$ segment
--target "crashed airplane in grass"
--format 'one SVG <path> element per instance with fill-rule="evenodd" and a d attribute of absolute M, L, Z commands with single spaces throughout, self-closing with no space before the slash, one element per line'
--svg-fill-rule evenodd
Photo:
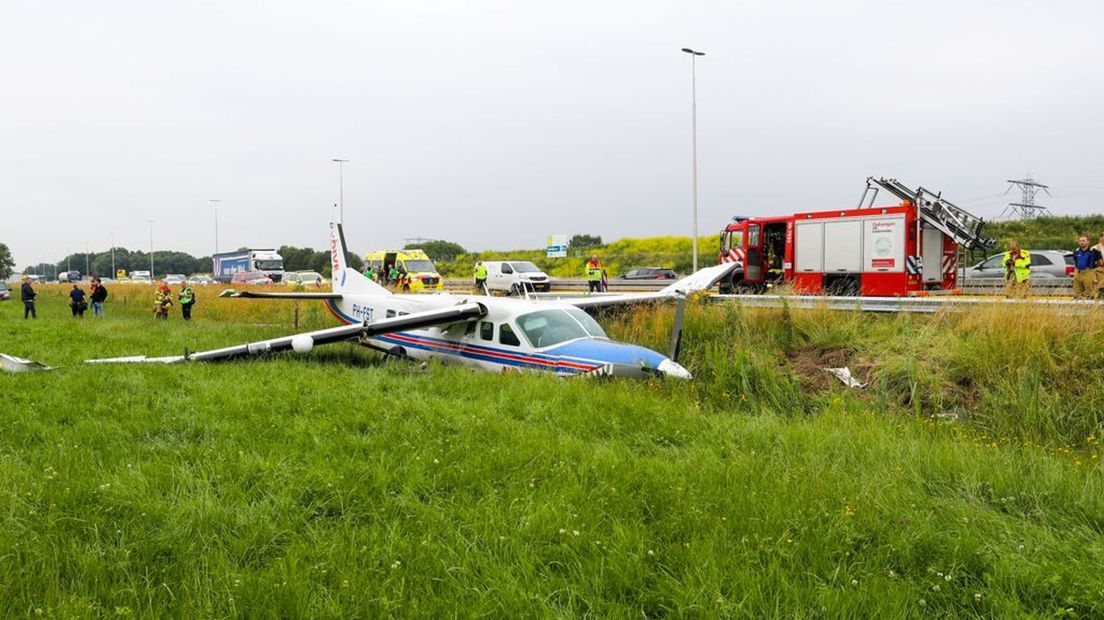
<path fill-rule="evenodd" d="M 95 363 L 212 361 L 252 356 L 287 350 L 305 353 L 320 345 L 352 341 L 394 356 L 418 359 L 438 358 L 446 362 L 458 362 L 489 371 L 525 370 L 546 371 L 561 375 L 604 375 L 624 377 L 668 376 L 690 379 L 690 373 L 676 361 L 686 294 L 709 289 L 737 265 L 732 262 L 705 268 L 655 293 L 594 296 L 566 299 L 508 298 L 459 294 L 395 294 L 346 265 L 344 234 L 341 224 L 331 224 L 332 293 L 272 293 L 224 291 L 224 296 L 259 299 L 320 300 L 345 325 L 203 352 L 187 352 L 182 356 L 150 358 L 142 356 L 87 361 Z M 640 346 L 612 341 L 587 311 L 616 306 L 663 300 L 679 301 L 669 356 Z"/>

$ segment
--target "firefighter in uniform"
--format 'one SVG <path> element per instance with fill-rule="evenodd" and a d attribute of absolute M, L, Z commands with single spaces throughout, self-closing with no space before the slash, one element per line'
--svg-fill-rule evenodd
<path fill-rule="evenodd" d="M 598 292 L 602 292 L 602 267 L 597 255 L 592 255 L 585 268 L 586 276 L 588 284 L 588 293 Z"/>
<path fill-rule="evenodd" d="M 164 320 L 168 320 L 168 309 L 173 303 L 171 290 L 166 283 L 162 282 L 158 285 L 155 295 L 155 303 L 153 309 L 154 315 L 156 319 Z"/>
<path fill-rule="evenodd" d="M 1087 236 L 1081 236 L 1078 240 L 1078 247 L 1073 254 L 1075 272 L 1073 278 L 1074 298 L 1079 299 L 1088 299 L 1096 296 L 1098 287 L 1097 278 L 1097 270 L 1101 260 L 1101 253 L 1096 247 L 1089 248 L 1089 240 Z"/>
<path fill-rule="evenodd" d="M 1092 247 L 1100 253 L 1102 260 L 1101 264 L 1096 268 L 1096 286 L 1098 290 L 1098 295 L 1104 296 L 1104 233 L 1102 233 L 1099 238 L 1099 243 Z"/>
<path fill-rule="evenodd" d="M 485 265 L 480 261 L 478 261 L 474 269 L 474 283 L 476 291 L 486 293 L 486 283 L 488 271 Z"/>
<path fill-rule="evenodd" d="M 1009 250 L 1004 254 L 1002 264 L 1005 269 L 1006 291 L 1009 297 L 1026 297 L 1030 289 L 1030 268 L 1031 262 L 1030 253 L 1022 249 L 1017 241 L 1010 241 Z"/>

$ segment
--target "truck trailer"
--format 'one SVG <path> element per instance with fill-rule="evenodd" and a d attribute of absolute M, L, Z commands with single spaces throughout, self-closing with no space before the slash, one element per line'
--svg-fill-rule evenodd
<path fill-rule="evenodd" d="M 730 279 L 720 283 L 720 292 L 761 292 L 777 284 L 790 283 L 796 293 L 877 296 L 901 296 L 928 291 L 949 291 L 957 288 L 959 253 L 966 250 L 992 247 L 996 241 L 981 235 L 985 222 L 923 187 L 913 190 L 896 180 L 870 177 L 857 208 L 798 213 L 777 217 L 737 217 L 721 232 L 719 263 L 740 262 Z M 895 197 L 899 202 L 882 206 L 874 204 L 880 189 Z"/>
<path fill-rule="evenodd" d="M 239 272 L 261 271 L 275 282 L 282 282 L 284 270 L 282 257 L 273 249 L 244 249 L 231 252 L 218 253 L 213 255 L 213 277 L 218 281 L 224 283 L 230 282 L 234 275 Z"/>

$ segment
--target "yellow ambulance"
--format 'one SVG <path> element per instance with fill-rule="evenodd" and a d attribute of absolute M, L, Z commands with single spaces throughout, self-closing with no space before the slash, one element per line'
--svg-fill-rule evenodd
<path fill-rule="evenodd" d="M 365 255 L 365 266 L 371 266 L 380 284 L 405 291 L 416 292 L 427 290 L 443 290 L 443 280 L 432 261 L 424 251 L 419 249 L 408 249 L 404 250 L 384 250 L 372 252 Z M 392 265 L 396 266 L 400 272 L 405 272 L 407 278 L 402 282 L 396 283 L 388 281 L 387 277 Z"/>

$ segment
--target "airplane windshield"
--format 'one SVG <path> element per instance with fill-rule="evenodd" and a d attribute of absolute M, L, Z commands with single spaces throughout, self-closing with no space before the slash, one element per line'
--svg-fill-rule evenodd
<path fill-rule="evenodd" d="M 608 338 L 602 327 L 588 314 L 583 310 L 576 308 L 570 308 L 565 311 L 581 324 L 591 337 L 600 338 Z"/>
<path fill-rule="evenodd" d="M 597 337 L 606 337 L 600 326 L 582 311 L 575 309 L 566 310 L 560 309 L 533 312 L 518 317 L 517 323 L 527 339 L 534 348 L 543 348 L 571 340 L 592 336 Z M 575 316 L 576 312 L 585 318 L 586 323 L 580 318 Z"/>

